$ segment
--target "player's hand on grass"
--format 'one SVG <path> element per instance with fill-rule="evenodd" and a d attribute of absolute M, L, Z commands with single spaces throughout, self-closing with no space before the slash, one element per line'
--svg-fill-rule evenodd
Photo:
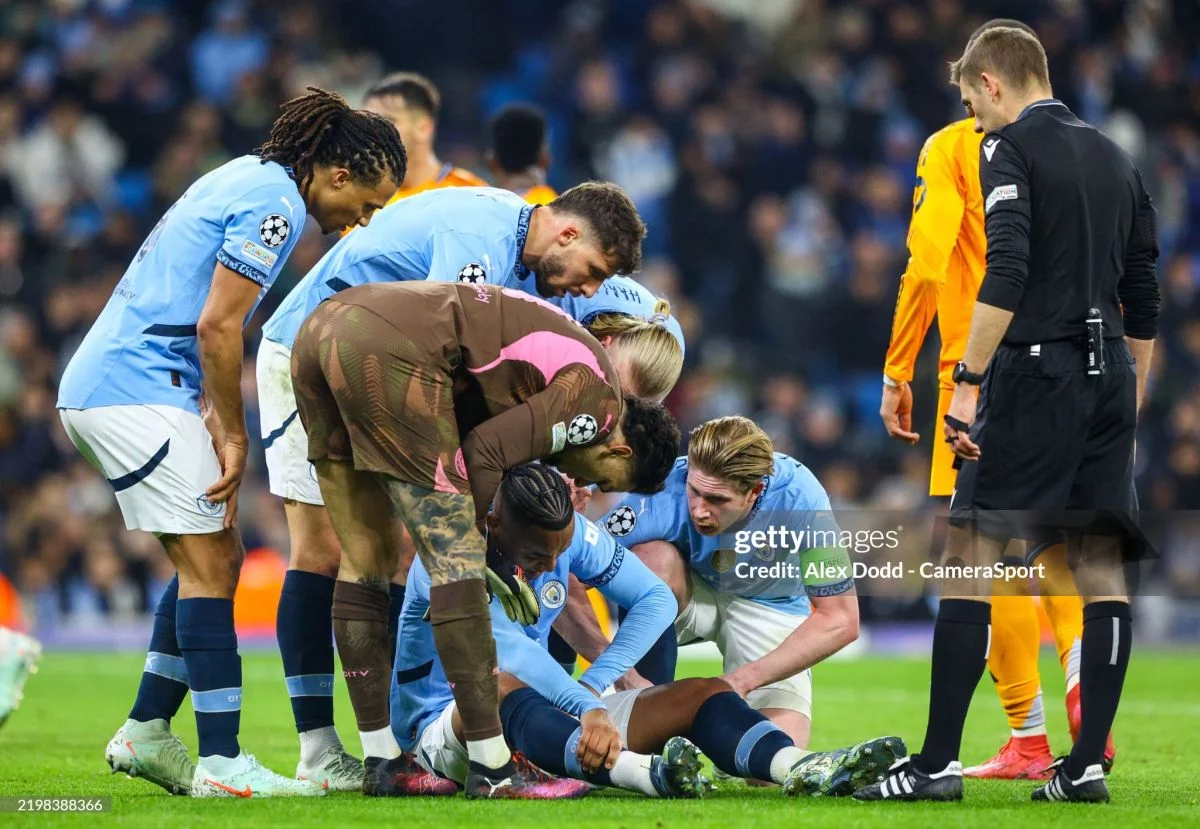
<path fill-rule="evenodd" d="M 594 773 L 601 768 L 613 769 L 622 746 L 619 732 L 605 708 L 597 708 L 584 713 L 580 720 L 582 728 L 582 733 L 577 749 L 577 758 L 585 772 Z"/>
<path fill-rule="evenodd" d="M 230 528 L 236 525 L 237 508 L 236 495 L 245 471 L 248 448 L 248 438 L 244 433 L 240 435 L 227 436 L 217 454 L 222 474 L 220 479 L 206 490 L 205 494 L 208 500 L 215 504 L 226 503 L 226 512 L 224 526 Z"/>
<path fill-rule="evenodd" d="M 615 689 L 619 691 L 636 690 L 653 687 L 652 683 L 640 675 L 635 668 L 630 668 L 627 672 L 616 680 L 614 684 Z"/>
<path fill-rule="evenodd" d="M 493 562 L 493 557 L 489 557 L 488 565 L 485 569 L 485 579 L 489 594 L 499 599 L 508 617 L 522 626 L 535 625 L 540 615 L 540 610 L 536 596 L 528 583 L 518 576 L 514 568 L 504 562 Z"/>
<path fill-rule="evenodd" d="M 911 445 L 915 444 L 919 441 L 920 435 L 912 431 L 912 415 L 913 399 L 910 383 L 902 382 L 893 387 L 884 383 L 880 414 L 889 436 L 902 440 Z"/>

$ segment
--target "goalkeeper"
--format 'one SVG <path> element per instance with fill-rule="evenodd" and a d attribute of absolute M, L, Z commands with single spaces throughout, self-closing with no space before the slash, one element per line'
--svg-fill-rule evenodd
<path fill-rule="evenodd" d="M 859 627 L 858 602 L 846 552 L 840 548 L 803 550 L 789 576 L 767 579 L 747 576 L 775 550 L 739 550 L 734 533 L 782 524 L 798 529 L 837 531 L 828 496 L 813 474 L 795 459 L 773 451 L 772 441 L 760 427 L 745 417 L 731 416 L 708 421 L 692 431 L 687 456 L 677 460 L 662 492 L 651 496 L 629 495 L 603 519 L 603 527 L 621 543 L 629 546 L 673 590 L 681 610 L 673 628 L 617 687 L 629 690 L 673 681 L 676 645 L 705 640 L 716 643 L 723 656 L 723 679 L 746 702 L 782 729 L 799 747 L 807 747 L 811 725 L 812 666 L 856 640 Z M 565 638 L 586 658 L 592 658 L 604 643 L 582 629 L 562 631 Z M 821 579 L 808 577 L 812 571 L 823 572 Z"/>

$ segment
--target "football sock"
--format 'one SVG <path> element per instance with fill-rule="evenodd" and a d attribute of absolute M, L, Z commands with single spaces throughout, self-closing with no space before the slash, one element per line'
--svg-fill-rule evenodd
<path fill-rule="evenodd" d="M 502 734 L 498 708 L 498 688 L 496 647 L 492 632 L 487 592 L 482 578 L 473 578 L 432 587 L 430 591 L 430 615 L 435 645 L 447 679 L 451 685 L 456 705 L 463 722 L 463 730 L 469 753 L 473 742 L 481 742 Z M 385 688 L 383 711 L 387 714 L 387 701 Z M 496 753 L 479 747 L 477 751 L 486 751 L 490 757 Z"/>
<path fill-rule="evenodd" d="M 778 727 L 752 708 L 732 690 L 713 695 L 700 706 L 693 721 L 690 739 L 721 771 L 734 776 L 768 781 L 774 780 L 772 762 L 783 749 L 796 747 L 790 737 Z M 795 759 L 805 756 L 802 751 Z"/>
<path fill-rule="evenodd" d="M 176 627 L 176 606 L 178 599 L 178 575 L 167 586 L 157 605 L 150 643 L 138 692 L 128 718 L 141 722 L 159 719 L 170 721 L 177 712 L 188 691 L 188 677 L 186 664 L 178 645 Z"/>
<path fill-rule="evenodd" d="M 190 598 L 177 601 L 177 640 L 187 667 L 192 703 L 196 718 L 200 758 L 211 756 L 237 757 L 240 752 L 238 741 L 242 691 L 242 673 L 233 618 L 233 601 L 229 599 L 205 598 Z"/>
<path fill-rule="evenodd" d="M 1101 763 L 1107 737 L 1114 721 L 1131 652 L 1131 611 L 1128 603 L 1119 601 L 1105 601 L 1090 604 L 1084 608 L 1080 674 L 1080 685 L 1082 720 L 1078 737 L 1064 767 L 1071 779 L 1078 779 L 1090 765 Z"/>
<path fill-rule="evenodd" d="M 577 654 L 571 646 L 552 628 L 549 635 L 547 649 L 551 655 L 564 671 L 573 676 L 576 670 Z"/>
<path fill-rule="evenodd" d="M 987 664 L 1004 710 L 1013 736 L 1024 737 L 1045 734 L 1045 720 L 1038 668 L 1040 629 L 1036 606 L 1032 598 L 1025 595 L 997 595 L 992 600 L 992 642 Z"/>
<path fill-rule="evenodd" d="M 389 661 L 394 667 L 399 621 L 402 611 L 406 593 L 406 585 L 389 584 L 388 627 Z"/>
<path fill-rule="evenodd" d="M 380 750 L 373 739 L 369 748 L 367 735 L 383 731 L 390 735 L 389 697 L 391 662 L 387 655 L 387 619 L 388 597 L 386 591 L 378 587 L 338 580 L 334 586 L 332 612 L 334 633 L 364 750 L 367 756 L 388 757 L 389 753 L 375 754 L 371 749 Z"/>
<path fill-rule="evenodd" d="M 914 767 L 926 773 L 939 773 L 957 759 L 960 749 L 963 729 L 972 696 L 987 662 L 989 645 L 991 608 L 988 603 L 963 599 L 942 599 L 933 633 L 929 716 L 922 753 L 913 758 Z"/>
<path fill-rule="evenodd" d="M 654 685 L 660 685 L 672 682 L 675 677 L 678 647 L 674 625 L 672 624 L 663 633 L 636 664 L 635 667 L 639 674 Z M 618 622 L 623 622 L 627 613 L 623 607 L 618 612 Z"/>
<path fill-rule="evenodd" d="M 583 771 L 576 755 L 582 728 L 578 720 L 553 706 L 549 701 L 531 688 L 520 688 L 506 696 L 499 709 L 505 736 L 514 750 L 523 753 L 533 764 L 554 775 L 571 777 L 604 786 L 614 786 L 609 770 L 601 769 L 593 775 Z"/>
<path fill-rule="evenodd" d="M 333 726 L 334 651 L 332 637 L 332 610 L 335 579 L 302 570 L 289 570 L 285 577 L 277 612 L 277 637 L 297 732 L 329 728 Z"/>

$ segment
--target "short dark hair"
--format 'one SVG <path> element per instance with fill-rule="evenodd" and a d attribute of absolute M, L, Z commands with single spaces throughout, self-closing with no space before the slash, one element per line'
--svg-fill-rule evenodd
<path fill-rule="evenodd" d="M 970 36 L 967 43 L 968 48 L 983 32 L 997 28 L 1013 28 L 1021 30 L 1037 38 L 1036 33 L 1033 28 L 1021 21 L 1010 18 L 994 18 L 980 25 Z"/>
<path fill-rule="evenodd" d="M 547 530 L 561 530 L 574 520 L 574 510 L 568 486 L 560 473 L 551 467 L 536 462 L 523 464 L 508 471 L 503 478 L 499 489 L 501 501 L 512 516 L 522 523 L 534 525 Z"/>
<path fill-rule="evenodd" d="M 957 85 L 964 76 L 974 85 L 978 85 L 978 75 L 984 72 L 994 73 L 1016 87 L 1025 89 L 1034 84 L 1050 87 L 1047 56 L 1037 37 L 1024 29 L 1008 27 L 987 28 L 972 38 L 962 56 L 951 64 L 950 71 L 951 83 Z"/>
<path fill-rule="evenodd" d="M 661 491 L 679 453 L 681 434 L 673 417 L 663 405 L 627 394 L 624 396 L 625 410 L 622 427 L 624 438 L 633 451 L 634 467 L 632 491 L 639 494 L 652 494 Z"/>
<path fill-rule="evenodd" d="M 412 72 L 396 72 L 386 76 L 370 87 L 364 97 L 364 101 L 376 97 L 398 96 L 403 99 L 407 107 L 418 109 L 435 119 L 440 115 L 441 99 L 437 86 L 425 76 Z"/>
<path fill-rule="evenodd" d="M 547 206 L 554 211 L 569 214 L 585 220 L 597 237 L 604 256 L 616 259 L 615 270 L 617 274 L 626 275 L 636 272 L 641 265 L 642 251 L 641 246 L 647 230 L 633 202 L 621 188 L 610 182 L 588 181 L 571 188 L 560 195 Z"/>
<path fill-rule="evenodd" d="M 519 173 L 539 163 L 546 143 L 547 123 L 544 114 L 534 106 L 522 104 L 513 104 L 502 109 L 493 119 L 490 126 L 490 139 L 495 157 L 500 169 L 508 173 Z"/>
<path fill-rule="evenodd" d="M 388 120 L 368 111 L 352 109 L 340 95 L 314 87 L 308 87 L 308 94 L 293 99 L 282 105 L 280 115 L 272 125 L 267 141 L 253 152 L 265 163 L 272 160 L 291 169 L 303 195 L 306 191 L 317 165 L 334 165 L 346 167 L 356 181 L 374 185 L 387 173 L 399 184 L 406 177 L 407 155 L 396 128 Z"/>

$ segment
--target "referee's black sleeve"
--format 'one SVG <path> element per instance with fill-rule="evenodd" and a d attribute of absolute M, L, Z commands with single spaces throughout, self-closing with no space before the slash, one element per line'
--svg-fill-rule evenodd
<path fill-rule="evenodd" d="M 1139 174 L 1137 181 L 1140 192 L 1125 258 L 1124 270 L 1117 287 L 1121 308 L 1125 335 L 1137 339 L 1155 339 L 1157 332 L 1160 298 L 1155 265 L 1159 254 L 1156 223 L 1156 211 L 1151 199 L 1144 189 Z"/>
<path fill-rule="evenodd" d="M 979 302 L 1013 312 L 1022 298 L 1028 273 L 1030 254 L 1030 203 L 1029 166 L 1025 155 L 1013 141 L 1000 135 L 990 134 L 983 140 L 980 150 L 980 174 L 985 216 L 985 226 L 987 242 L 986 271 L 978 296 Z"/>

